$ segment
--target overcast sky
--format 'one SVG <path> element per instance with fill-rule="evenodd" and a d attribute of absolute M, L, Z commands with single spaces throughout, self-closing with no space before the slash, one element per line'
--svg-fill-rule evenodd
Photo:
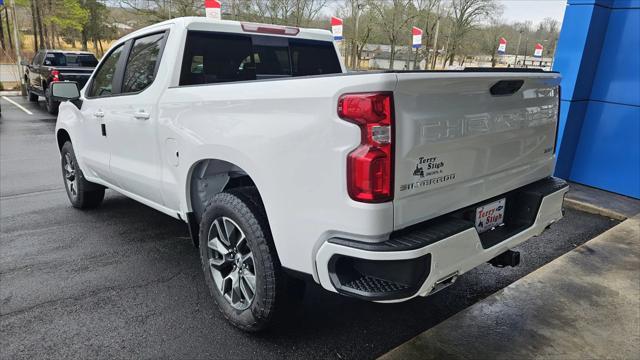
<path fill-rule="evenodd" d="M 557 20 L 561 23 L 563 19 L 566 4 L 566 0 L 496 0 L 504 6 L 503 19 L 506 23 L 521 22 L 531 20 L 534 25 L 542 21 L 545 17 L 550 17 Z M 344 3 L 340 0 L 327 0 L 327 4 L 323 11 L 327 16 L 334 15 L 337 9 Z"/>
<path fill-rule="evenodd" d="M 566 0 L 496 0 L 504 6 L 504 10 L 503 17 L 504 21 L 508 23 L 525 21 L 529 20 L 536 24 L 543 20 L 546 17 L 550 17 L 562 22 L 566 5 Z M 323 12 L 327 15 L 331 15 L 335 14 L 336 8 L 342 4 L 342 0 L 327 0 L 327 4 Z M 121 2 L 118 0 L 102 0 L 116 6 Z M 221 0 L 227 2 L 230 0 Z"/>
<path fill-rule="evenodd" d="M 566 0 L 499 0 L 499 2 L 503 4 L 504 8 L 503 19 L 507 22 L 520 22 L 528 20 L 532 21 L 534 24 L 538 23 L 547 17 L 550 17 L 562 22 L 566 5 Z"/>

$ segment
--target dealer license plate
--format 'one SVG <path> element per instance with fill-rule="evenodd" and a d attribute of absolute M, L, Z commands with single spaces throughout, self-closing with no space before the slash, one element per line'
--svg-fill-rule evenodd
<path fill-rule="evenodd" d="M 479 234 L 503 224 L 504 220 L 505 207 L 506 199 L 502 198 L 494 202 L 478 207 L 476 210 L 475 229 L 476 228 Z"/>

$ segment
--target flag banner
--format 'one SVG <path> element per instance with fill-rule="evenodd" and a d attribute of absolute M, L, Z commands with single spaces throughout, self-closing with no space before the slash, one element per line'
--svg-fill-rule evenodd
<path fill-rule="evenodd" d="M 533 57 L 541 58 L 543 54 L 543 52 L 544 46 L 538 43 L 535 46 L 534 53 Z"/>
<path fill-rule="evenodd" d="M 499 41 L 499 45 L 497 50 L 500 55 L 504 55 L 506 52 L 507 41 L 506 40 L 504 37 L 500 37 Z"/>
<path fill-rule="evenodd" d="M 209 18 L 217 20 L 221 20 L 221 1 L 219 0 L 205 0 L 205 14 L 207 18 Z"/>
<path fill-rule="evenodd" d="M 421 47 L 422 43 L 422 38 L 423 30 L 419 28 L 414 26 L 413 28 L 412 26 L 412 47 L 417 49 Z"/>
<path fill-rule="evenodd" d="M 343 19 L 331 16 L 331 29 L 334 39 L 334 40 L 339 41 L 343 39 Z"/>

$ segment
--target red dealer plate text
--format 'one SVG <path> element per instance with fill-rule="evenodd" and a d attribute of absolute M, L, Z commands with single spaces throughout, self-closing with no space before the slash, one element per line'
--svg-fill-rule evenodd
<path fill-rule="evenodd" d="M 496 227 L 502 225 L 504 221 L 504 217 L 506 200 L 505 197 L 494 202 L 478 207 L 476 211 L 475 227 L 479 233 L 481 233 Z"/>

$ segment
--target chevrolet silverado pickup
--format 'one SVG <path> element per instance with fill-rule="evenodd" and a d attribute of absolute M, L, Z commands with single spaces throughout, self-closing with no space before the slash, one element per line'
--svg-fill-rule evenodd
<path fill-rule="evenodd" d="M 35 55 L 31 63 L 24 62 L 25 70 L 24 77 L 29 100 L 33 102 L 37 102 L 40 96 L 44 97 L 47 111 L 52 114 L 56 114 L 58 109 L 59 103 L 53 100 L 49 90 L 49 86 L 52 82 L 63 81 L 73 81 L 82 86 L 86 83 L 98 62 L 95 56 L 91 52 L 75 51 L 51 50 L 40 50 Z"/>
<path fill-rule="evenodd" d="M 62 102 L 55 128 L 66 192 L 73 207 L 84 209 L 100 205 L 107 187 L 186 223 L 200 255 L 206 283 L 221 313 L 237 327 L 252 332 L 266 327 L 312 281 L 331 292 L 375 302 L 397 302 L 432 294 L 452 284 L 460 275 L 487 261 L 497 266 L 516 266 L 520 257 L 510 249 L 539 234 L 563 216 L 562 203 L 568 184 L 553 176 L 559 105 L 559 73 L 530 70 L 394 71 L 387 72 L 347 73 L 329 31 L 201 18 L 177 18 L 141 29 L 115 42 L 81 91 L 73 82 L 53 82 L 52 97 Z"/>

